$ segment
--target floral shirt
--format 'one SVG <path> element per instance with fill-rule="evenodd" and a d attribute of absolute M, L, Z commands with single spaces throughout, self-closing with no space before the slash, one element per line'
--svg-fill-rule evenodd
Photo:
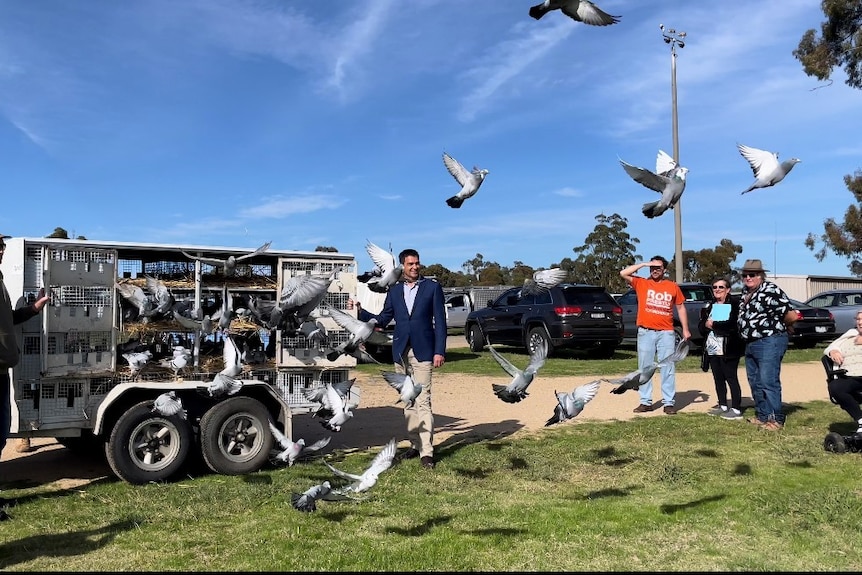
<path fill-rule="evenodd" d="M 784 320 L 785 314 L 793 308 L 788 297 L 776 284 L 764 280 L 758 288 L 750 291 L 744 292 L 740 304 L 738 320 L 739 335 L 746 341 L 750 341 L 778 334 L 787 332 Z"/>

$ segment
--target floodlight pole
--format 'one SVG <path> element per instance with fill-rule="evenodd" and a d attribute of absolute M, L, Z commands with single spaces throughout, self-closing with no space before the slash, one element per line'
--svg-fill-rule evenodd
<path fill-rule="evenodd" d="M 680 166 L 679 155 L 677 100 L 676 71 L 676 45 L 683 49 L 687 32 L 666 29 L 661 23 L 660 25 L 664 42 L 671 46 L 671 78 L 672 100 L 672 126 L 673 148 L 673 160 Z M 681 209 L 681 197 L 674 207 L 675 249 L 674 259 L 675 265 L 675 281 L 680 284 L 683 280 L 682 226 Z"/>

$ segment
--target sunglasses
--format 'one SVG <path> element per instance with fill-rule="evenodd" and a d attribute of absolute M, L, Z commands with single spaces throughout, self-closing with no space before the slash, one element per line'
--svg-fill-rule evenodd
<path fill-rule="evenodd" d="M 741 273 L 741 277 L 746 278 L 751 278 L 756 277 L 760 275 L 759 273 Z"/>
<path fill-rule="evenodd" d="M 728 288 L 725 286 L 718 285 L 714 285 L 711 287 L 715 290 L 725 290 Z"/>

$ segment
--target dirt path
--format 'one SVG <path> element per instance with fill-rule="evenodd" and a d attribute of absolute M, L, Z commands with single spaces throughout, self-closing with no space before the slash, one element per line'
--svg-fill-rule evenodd
<path fill-rule="evenodd" d="M 434 375 L 433 406 L 435 414 L 435 444 L 439 446 L 463 441 L 469 438 L 505 436 L 515 433 L 540 431 L 553 413 L 556 402 L 555 391 L 570 391 L 592 378 L 585 377 L 537 378 L 529 388 L 530 396 L 518 404 L 507 404 L 497 399 L 491 392 L 491 383 L 507 383 L 506 377 L 485 377 L 454 375 Z M 101 478 L 114 478 L 105 462 L 97 457 L 87 458 L 78 457 L 51 438 L 37 438 L 32 441 L 34 451 L 22 454 L 15 451 L 16 441 L 11 440 L 2 454 L 0 465 L 0 483 L 7 488 L 52 483 L 59 489 L 75 488 Z M 398 394 L 379 377 L 359 374 L 355 385 L 361 389 L 361 404 L 342 432 L 332 435 L 331 449 L 364 449 L 385 444 L 392 437 L 398 438 L 401 447 L 407 446 L 402 409 L 394 404 Z M 611 394 L 612 385 L 604 384 L 597 395 L 577 418 L 559 425 L 574 425 L 587 420 L 626 420 L 636 417 L 668 417 L 659 409 L 647 414 L 635 414 L 631 411 L 638 405 L 638 395 L 632 390 L 620 395 Z M 784 365 L 782 370 L 783 402 L 790 403 L 828 399 L 822 365 L 818 362 Z M 676 405 L 682 414 L 704 413 L 714 405 L 714 385 L 710 373 L 677 373 Z M 303 437 L 308 443 L 331 433 L 321 426 L 318 420 L 307 414 L 299 414 L 293 418 L 294 437 Z M 743 369 L 739 376 L 743 389 L 743 407 L 753 406 Z M 656 383 L 653 392 L 656 407 L 660 405 L 660 392 Z M 836 406 L 836 422 L 847 418 Z"/>

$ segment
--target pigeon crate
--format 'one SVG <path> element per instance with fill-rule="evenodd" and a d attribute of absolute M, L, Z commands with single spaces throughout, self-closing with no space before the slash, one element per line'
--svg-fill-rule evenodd
<path fill-rule="evenodd" d="M 350 335 L 349 331 L 336 327 L 330 327 L 330 322 L 334 325 L 331 319 L 323 317 L 320 321 L 329 320 L 325 322 L 327 329 L 327 343 L 323 348 L 314 346 L 300 333 L 283 335 L 279 342 L 277 353 L 279 367 L 311 367 L 338 368 L 351 368 L 356 366 L 357 362 L 355 357 L 348 355 L 341 354 L 334 360 L 327 359 L 326 354 L 347 341 Z"/>
<path fill-rule="evenodd" d="M 26 380 L 19 385 L 16 401 L 19 417 L 19 429 L 36 430 L 55 424 L 61 424 L 89 419 L 95 413 L 87 413 L 86 408 L 90 405 L 92 412 L 98 405 L 97 401 L 90 402 L 90 385 L 88 379 L 76 378 L 50 381 L 42 380 Z"/>
<path fill-rule="evenodd" d="M 43 351 L 43 338 L 41 334 L 27 333 L 22 334 L 22 362 L 16 369 L 21 375 L 16 377 L 35 377 L 39 375 L 47 377 L 60 377 L 76 374 L 96 374 L 114 371 L 113 336 L 112 331 L 96 332 L 70 330 L 65 333 L 49 332 L 45 337 L 45 347 Z"/>
<path fill-rule="evenodd" d="M 309 401 L 306 397 L 305 392 L 330 382 L 339 381 L 347 378 L 349 370 L 307 370 L 278 370 L 275 386 L 281 394 L 290 407 L 292 412 L 308 412 L 315 411 L 320 407 L 320 403 Z"/>

